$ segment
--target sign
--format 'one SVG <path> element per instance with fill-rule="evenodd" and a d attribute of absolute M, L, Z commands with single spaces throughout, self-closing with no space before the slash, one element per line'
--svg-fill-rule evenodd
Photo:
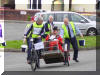
<path fill-rule="evenodd" d="M 49 39 L 52 40 L 56 38 L 56 36 L 55 35 L 51 35 Z"/>
<path fill-rule="evenodd" d="M 65 46 L 64 51 L 67 51 L 67 44 L 65 44 L 64 48 Z"/>
<path fill-rule="evenodd" d="M 33 34 L 40 34 L 41 28 L 34 28 L 34 30 Z"/>
<path fill-rule="evenodd" d="M 22 15 L 26 15 L 28 13 L 25 11 L 20 11 L 21 16 Z"/>
<path fill-rule="evenodd" d="M 44 49 L 44 43 L 43 42 L 39 42 L 39 43 L 34 44 L 35 48 L 35 50 Z"/>
<path fill-rule="evenodd" d="M 4 72 L 4 52 L 0 52 L 0 75 Z"/>
<path fill-rule="evenodd" d="M 2 43 L 6 42 L 4 40 L 4 21 L 2 20 L 0 20 L 0 50 L 5 47 L 2 46 Z"/>

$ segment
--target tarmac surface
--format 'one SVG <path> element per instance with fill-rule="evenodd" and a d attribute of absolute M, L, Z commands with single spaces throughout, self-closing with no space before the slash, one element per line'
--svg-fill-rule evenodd
<path fill-rule="evenodd" d="M 59 63 L 49 64 L 45 64 L 44 60 L 42 59 L 41 58 L 40 69 L 37 69 L 37 71 L 96 71 L 96 50 L 87 50 L 85 51 L 79 51 L 79 58 L 77 59 L 81 62 L 76 63 L 76 62 L 72 60 L 73 56 L 73 52 L 70 52 L 71 56 L 70 66 L 68 68 L 67 64 L 66 67 L 63 62 Z M 16 52 L 5 52 L 4 56 L 5 54 L 5 59 L 4 63 L 5 61 L 5 66 L 4 67 L 5 71 L 31 71 L 31 69 L 30 65 L 27 64 L 26 57 L 27 56 L 26 53 Z"/>

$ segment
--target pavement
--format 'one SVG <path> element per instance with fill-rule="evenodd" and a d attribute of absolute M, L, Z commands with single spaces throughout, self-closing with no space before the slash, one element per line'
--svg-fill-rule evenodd
<path fill-rule="evenodd" d="M 36 70 L 39 71 L 96 71 L 96 50 L 88 50 L 84 51 L 79 51 L 79 58 L 78 58 L 80 62 L 77 63 L 72 60 L 73 52 L 70 52 L 71 56 L 70 66 L 68 67 L 69 66 L 65 66 L 64 67 L 63 62 L 59 63 L 49 64 L 45 64 L 44 60 L 42 59 L 41 58 L 41 63 L 40 64 L 41 68 Z M 31 71 L 31 69 L 30 65 L 27 64 L 26 57 L 27 56 L 26 53 L 16 52 L 5 52 L 4 56 L 5 56 L 5 61 L 4 65 L 5 63 L 4 67 L 5 71 Z"/>

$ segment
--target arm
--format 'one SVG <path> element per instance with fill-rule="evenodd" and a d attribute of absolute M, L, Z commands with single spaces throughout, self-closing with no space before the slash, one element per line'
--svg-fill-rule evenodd
<path fill-rule="evenodd" d="M 44 39 L 47 41 L 49 40 L 49 35 Z"/>
<path fill-rule="evenodd" d="M 31 30 L 32 32 L 33 26 L 33 24 L 31 24 L 29 28 L 28 27 L 24 34 L 24 36 L 27 36 L 28 35 Z"/>
<path fill-rule="evenodd" d="M 77 34 L 80 34 L 81 37 L 83 37 L 83 35 L 77 26 L 75 24 L 75 29 Z"/>
<path fill-rule="evenodd" d="M 61 36 L 59 36 L 58 39 L 61 44 L 63 44 L 63 38 L 62 40 Z"/>
<path fill-rule="evenodd" d="M 26 27 L 25 29 L 23 42 L 24 44 L 26 41 L 27 36 L 32 29 L 33 28 L 33 24 L 31 25 L 29 26 L 31 27 Z"/>
<path fill-rule="evenodd" d="M 45 28 L 44 25 L 39 35 L 44 38 L 46 37 L 45 32 Z"/>
<path fill-rule="evenodd" d="M 44 28 L 45 28 L 45 32 L 48 32 L 49 31 L 48 24 L 49 23 L 45 23 Z"/>
<path fill-rule="evenodd" d="M 30 25 L 31 24 L 27 24 L 24 31 L 24 35 L 26 33 Z"/>
<path fill-rule="evenodd" d="M 61 27 L 60 31 L 60 35 L 62 39 L 64 36 L 64 31 Z"/>

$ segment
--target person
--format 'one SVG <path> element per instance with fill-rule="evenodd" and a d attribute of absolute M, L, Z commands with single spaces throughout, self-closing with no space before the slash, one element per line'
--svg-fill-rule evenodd
<path fill-rule="evenodd" d="M 83 36 L 81 32 L 78 28 L 73 22 L 69 22 L 68 18 L 66 18 L 68 17 L 64 18 L 64 24 L 63 24 L 61 29 L 60 30 L 60 34 L 62 38 L 64 38 L 65 45 L 67 42 L 67 49 L 70 50 L 70 42 L 72 44 L 74 51 L 73 59 L 75 62 L 79 62 L 78 58 L 77 60 L 78 56 L 78 46 L 76 36 L 76 34 L 80 34 L 80 35 L 83 39 Z"/>
<path fill-rule="evenodd" d="M 53 16 L 50 15 L 48 20 L 45 24 L 44 26 L 45 28 L 45 36 L 50 35 L 53 31 L 54 24 L 53 23 Z"/>
<path fill-rule="evenodd" d="M 63 53 L 64 51 L 62 47 L 63 44 L 63 40 L 60 35 L 58 35 L 58 27 L 56 26 L 53 28 L 53 32 L 50 38 L 50 35 L 47 35 L 47 37 L 46 37 L 46 41 L 50 40 L 51 37 L 54 36 L 54 38 L 52 38 L 52 40 L 57 39 L 57 41 L 51 41 L 49 46 L 51 47 L 50 50 L 53 50 L 52 47 L 58 44 L 58 48 L 59 48 L 59 50 L 61 50 Z M 58 41 L 58 42 L 57 42 Z"/>
<path fill-rule="evenodd" d="M 26 39 L 26 36 L 30 33 L 28 32 L 32 31 L 32 36 L 34 44 L 35 43 L 41 42 L 42 41 L 41 38 L 43 35 L 44 31 L 43 18 L 39 16 L 38 18 L 37 16 L 36 22 L 35 22 L 32 24 L 24 35 L 24 39 Z M 41 54 L 41 50 L 36 50 L 38 55 L 38 60 L 40 58 Z M 39 60 L 37 67 L 39 68 L 40 66 L 40 62 Z M 34 47 L 34 46 L 33 45 L 33 47 Z"/>
<path fill-rule="evenodd" d="M 31 56 L 30 52 L 31 54 L 32 42 L 29 40 L 31 39 L 32 31 L 30 31 L 26 37 L 26 39 L 25 38 L 23 42 L 24 44 L 25 42 L 24 41 L 26 40 L 27 46 L 28 44 L 27 56 L 27 62 L 29 65 L 30 61 L 30 54 Z M 32 24 L 27 24 L 25 28 L 24 35 L 26 33 L 28 29 L 31 25 Z M 34 23 L 36 21 L 34 19 L 36 18 L 31 17 L 31 22 Z"/>

